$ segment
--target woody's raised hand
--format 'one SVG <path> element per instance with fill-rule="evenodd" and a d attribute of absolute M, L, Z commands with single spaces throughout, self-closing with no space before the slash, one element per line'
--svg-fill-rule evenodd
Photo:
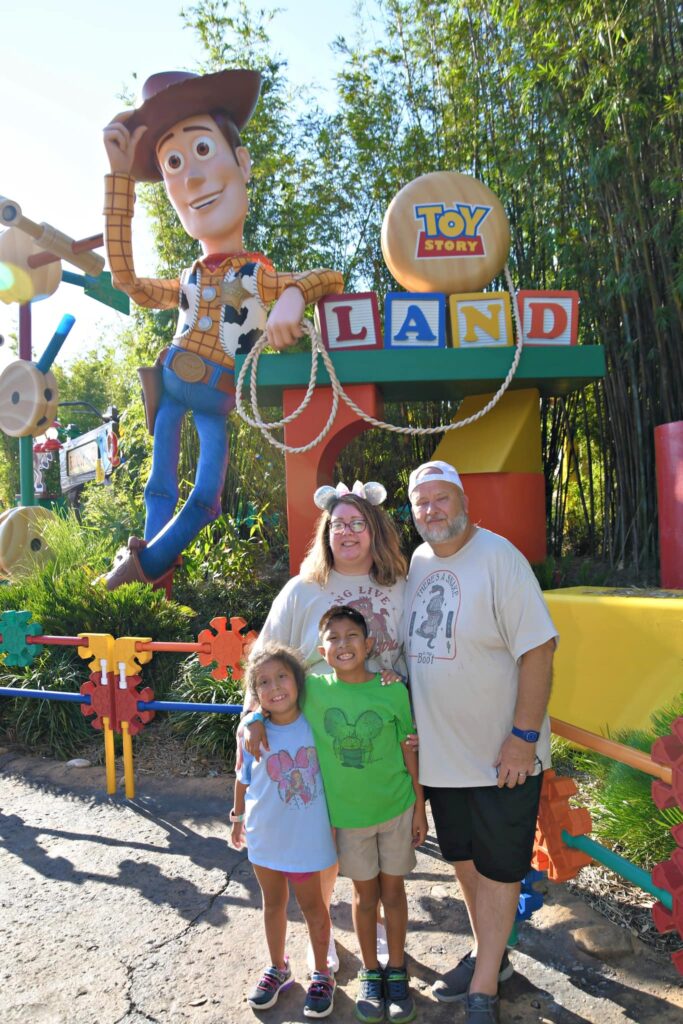
<path fill-rule="evenodd" d="M 131 133 L 124 123 L 134 112 L 126 111 L 119 115 L 103 129 L 104 144 L 109 160 L 111 173 L 131 173 L 136 148 L 140 138 L 147 130 L 147 126 L 141 125 Z"/>

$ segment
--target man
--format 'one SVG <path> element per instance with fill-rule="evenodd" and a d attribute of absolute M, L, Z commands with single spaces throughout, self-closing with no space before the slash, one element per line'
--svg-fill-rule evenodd
<path fill-rule="evenodd" d="M 513 974 L 505 946 L 514 922 L 522 877 L 529 870 L 543 771 L 550 763 L 549 723 L 546 711 L 550 691 L 552 659 L 558 636 L 528 562 L 507 540 L 473 524 L 468 517 L 468 504 L 458 472 L 446 462 L 435 461 L 422 465 L 409 476 L 409 495 L 415 524 L 424 542 L 413 554 L 407 584 L 405 610 L 405 647 L 420 743 L 420 779 L 431 805 L 442 856 L 452 862 L 466 903 L 476 947 L 433 986 L 434 995 L 441 1001 L 467 1000 L 467 1024 L 490 1024 L 499 1020 L 498 983 Z"/>
<path fill-rule="evenodd" d="M 146 515 L 145 540 L 132 537 L 105 578 L 109 590 L 134 580 L 160 584 L 197 533 L 220 514 L 220 497 L 228 464 L 227 416 L 234 407 L 234 363 L 236 353 L 248 353 L 267 326 L 269 342 L 278 350 L 296 342 L 305 306 L 327 294 L 343 291 L 342 275 L 328 270 L 278 274 L 263 254 L 244 252 L 243 231 L 248 209 L 247 185 L 252 165 L 238 133 L 250 119 L 259 97 L 261 78 L 256 71 L 237 69 L 201 76 L 183 72 L 162 72 L 145 81 L 142 105 L 117 116 L 103 131 L 112 174 L 106 176 L 106 247 L 114 283 L 140 305 L 153 308 L 179 308 L 178 326 L 171 346 L 161 354 L 146 395 L 147 420 L 154 437 L 152 472 L 145 490 Z M 131 233 L 136 181 L 164 181 L 169 198 L 188 236 L 200 242 L 202 257 L 173 280 L 138 279 L 133 265 Z M 178 497 L 177 473 L 181 423 L 187 411 L 192 411 L 201 446 L 194 488 L 184 506 L 174 515 Z M 274 302 L 269 317 L 266 305 Z"/>

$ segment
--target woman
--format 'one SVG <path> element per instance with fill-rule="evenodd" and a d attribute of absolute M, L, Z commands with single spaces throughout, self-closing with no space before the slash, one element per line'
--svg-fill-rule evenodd
<path fill-rule="evenodd" d="M 363 615 L 374 643 L 368 662 L 370 670 L 406 676 L 402 639 L 403 601 L 408 563 L 402 551 L 398 530 L 381 505 L 386 497 L 386 489 L 380 483 L 356 481 L 351 492 L 344 484 L 318 488 L 313 497 L 315 504 L 322 510 L 313 539 L 298 575 L 286 584 L 275 599 L 254 649 L 268 642 L 285 643 L 301 652 L 307 673 L 323 674 L 332 671 L 318 651 L 320 618 L 333 605 L 351 605 Z M 337 865 L 321 873 L 324 901 L 329 906 L 337 874 Z M 378 922 L 378 955 L 387 955 L 386 938 L 383 926 Z M 339 963 L 332 935 L 327 963 L 334 972 L 338 969 Z"/>
<path fill-rule="evenodd" d="M 300 568 L 300 573 L 285 585 L 275 600 L 257 642 L 257 646 L 268 641 L 284 642 L 301 651 L 307 672 L 319 674 L 330 672 L 330 668 L 318 652 L 318 626 L 323 613 L 336 604 L 350 605 L 363 614 L 374 642 L 369 664 L 372 671 L 394 670 L 406 676 L 402 652 L 402 616 L 407 561 L 401 550 L 399 534 L 392 520 L 380 506 L 386 497 L 386 489 L 379 483 L 362 484 L 358 480 L 350 493 L 344 484 L 319 488 L 314 495 L 314 502 L 322 511 L 312 543 Z"/>

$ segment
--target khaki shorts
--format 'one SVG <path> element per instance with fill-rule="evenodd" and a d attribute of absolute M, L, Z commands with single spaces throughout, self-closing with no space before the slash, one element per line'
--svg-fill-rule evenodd
<path fill-rule="evenodd" d="M 377 877 L 381 873 L 396 876 L 405 876 L 415 867 L 416 861 L 415 849 L 412 845 L 412 831 L 413 805 L 400 815 L 380 824 L 362 828 L 336 828 L 336 839 L 340 873 L 356 881 L 368 881 Z"/>

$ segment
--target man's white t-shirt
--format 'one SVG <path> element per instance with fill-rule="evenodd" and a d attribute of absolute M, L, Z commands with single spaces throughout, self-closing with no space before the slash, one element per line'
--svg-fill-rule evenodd
<path fill-rule="evenodd" d="M 455 555 L 439 558 L 425 542 L 412 556 L 405 597 L 405 653 L 419 738 L 420 783 L 437 787 L 462 787 L 496 785 L 497 780 L 494 765 L 502 745 L 511 730 L 517 694 L 518 660 L 523 654 L 558 635 L 527 559 L 506 539 L 480 527 Z M 546 716 L 536 748 L 539 771 L 550 766 L 550 727 Z"/>
<path fill-rule="evenodd" d="M 403 606 L 405 582 L 402 578 L 390 587 L 376 585 L 369 575 L 347 575 L 331 570 L 326 587 L 297 576 L 288 581 L 275 599 L 255 647 L 268 641 L 281 642 L 299 650 L 303 657 L 308 674 L 326 674 L 332 671 L 318 651 L 318 626 L 323 615 L 332 605 L 351 605 L 364 616 L 374 645 L 367 664 L 372 673 L 391 669 L 405 676 L 406 669 L 402 654 L 403 626 Z"/>

